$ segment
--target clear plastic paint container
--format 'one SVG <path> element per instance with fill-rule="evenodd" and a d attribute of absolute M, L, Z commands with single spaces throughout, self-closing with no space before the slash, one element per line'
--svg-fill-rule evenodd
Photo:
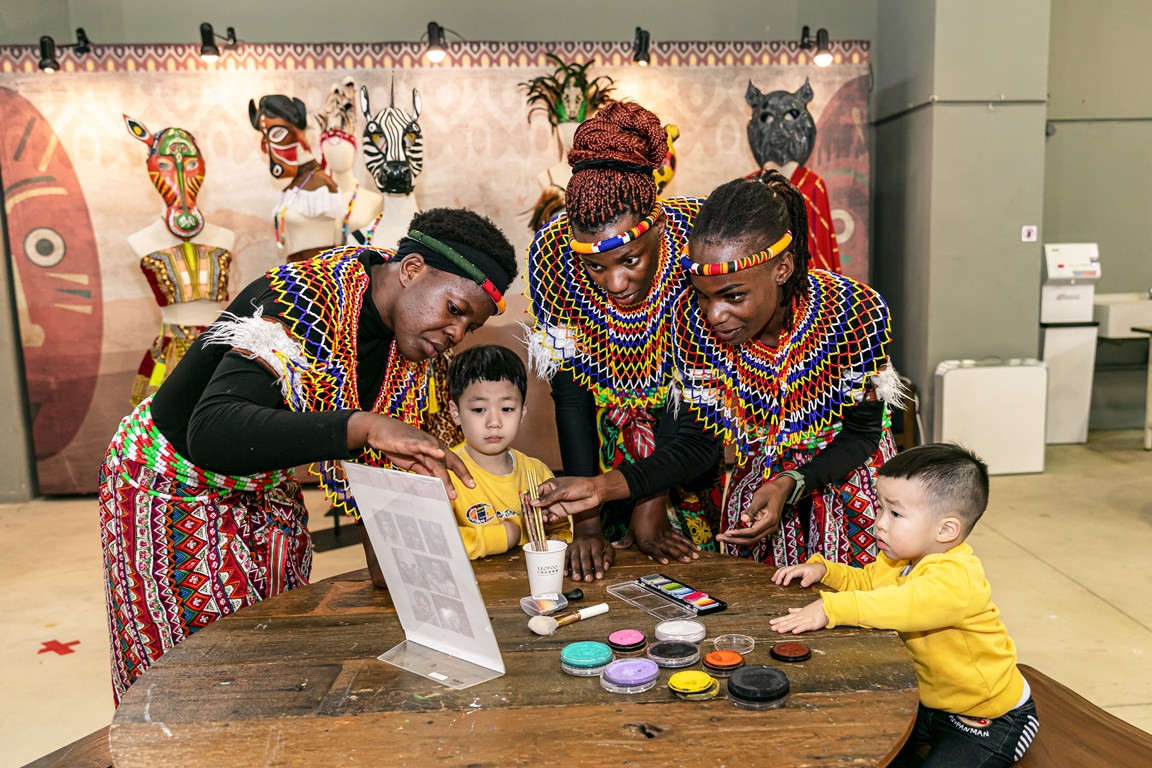
<path fill-rule="evenodd" d="M 694 643 L 700 643 L 706 637 L 706 627 L 702 622 L 692 619 L 672 619 L 656 624 L 655 635 L 658 640 L 679 641 Z"/>
<path fill-rule="evenodd" d="M 600 681 L 603 688 L 613 693 L 622 694 L 633 694 L 645 692 L 654 687 L 659 677 L 659 666 L 654 662 L 648 659 L 621 659 L 612 662 L 606 666 L 600 676 Z"/>
<path fill-rule="evenodd" d="M 690 666 L 699 661 L 700 657 L 699 647 L 691 643 L 682 641 L 659 641 L 648 646 L 647 657 L 663 668 L 677 668 Z"/>
<path fill-rule="evenodd" d="M 743 709 L 761 711 L 782 707 L 787 701 L 790 688 L 787 676 L 779 670 L 773 667 L 755 665 L 742 667 L 734 671 L 728 680 L 727 689 L 727 698 L 736 706 Z"/>
<path fill-rule="evenodd" d="M 567 673 L 576 676 L 591 677 L 600 675 L 604 668 L 615 659 L 612 650 L 603 643 L 587 641 L 582 641 L 569 644 L 562 649 L 560 656 L 562 669 Z"/>
<path fill-rule="evenodd" d="M 737 652 L 744 656 L 746 656 L 751 653 L 755 646 L 755 639 L 749 636 L 740 634 L 726 634 L 716 637 L 713 641 L 714 647 L 718 650 L 728 650 Z"/>

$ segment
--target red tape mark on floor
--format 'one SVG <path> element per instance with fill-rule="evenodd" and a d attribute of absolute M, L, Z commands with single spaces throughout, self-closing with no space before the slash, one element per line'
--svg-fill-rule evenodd
<path fill-rule="evenodd" d="M 47 652 L 54 652 L 60 655 L 67 655 L 76 651 L 71 647 L 80 643 L 80 641 L 76 640 L 65 643 L 62 643 L 56 640 L 41 643 L 43 646 L 38 652 L 39 655 Z"/>

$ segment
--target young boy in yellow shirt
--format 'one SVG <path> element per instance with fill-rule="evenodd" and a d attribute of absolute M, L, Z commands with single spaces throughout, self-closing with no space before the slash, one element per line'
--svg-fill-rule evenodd
<path fill-rule="evenodd" d="M 517 435 L 526 413 L 525 403 L 527 376 L 523 363 L 513 350 L 497 345 L 471 347 L 455 355 L 448 370 L 451 416 L 464 434 L 465 442 L 453 448 L 471 473 L 476 487 L 470 488 L 451 475 L 457 497 L 452 503 L 464 545 L 470 559 L 503 553 L 528 541 L 527 532 L 523 524 L 520 493 L 528 489 L 528 472 L 534 471 L 538 484 L 554 476 L 544 463 L 510 447 Z M 546 528 L 548 537 L 572 541 L 570 518 L 562 518 Z"/>
<path fill-rule="evenodd" d="M 804 564 L 780 568 L 773 577 L 776 584 L 786 584 L 798 577 L 803 588 L 821 580 L 839 592 L 822 592 L 819 600 L 770 621 L 776 632 L 797 633 L 844 625 L 897 630 L 912 656 L 919 682 L 920 706 L 912 735 L 893 765 L 968 768 L 1010 765 L 1021 758 L 1038 730 L 1035 706 L 1027 682 L 1017 668 L 1015 647 L 1001 621 L 980 562 L 965 540 L 987 505 L 989 483 L 986 464 L 960 446 L 939 444 L 914 447 L 890 459 L 878 472 L 879 513 L 874 526 L 880 557 L 862 569 L 829 562 L 816 554 Z"/>

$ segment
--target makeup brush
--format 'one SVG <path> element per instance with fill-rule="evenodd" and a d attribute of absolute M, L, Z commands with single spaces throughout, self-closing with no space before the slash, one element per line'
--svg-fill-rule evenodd
<path fill-rule="evenodd" d="M 607 603 L 600 603 L 580 610 L 567 612 L 550 616 L 541 615 L 532 617 L 528 623 L 529 629 L 539 635 L 552 635 L 560 627 L 588 618 L 608 612 L 609 607 Z"/>

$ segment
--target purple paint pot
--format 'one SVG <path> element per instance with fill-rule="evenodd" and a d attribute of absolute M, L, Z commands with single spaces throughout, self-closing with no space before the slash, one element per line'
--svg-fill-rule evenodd
<path fill-rule="evenodd" d="M 611 662 L 603 671 L 600 676 L 601 685 L 604 689 L 614 693 L 625 694 L 632 694 L 644 692 L 653 688 L 659 676 L 659 666 L 654 662 L 648 659 L 622 659 Z"/>

